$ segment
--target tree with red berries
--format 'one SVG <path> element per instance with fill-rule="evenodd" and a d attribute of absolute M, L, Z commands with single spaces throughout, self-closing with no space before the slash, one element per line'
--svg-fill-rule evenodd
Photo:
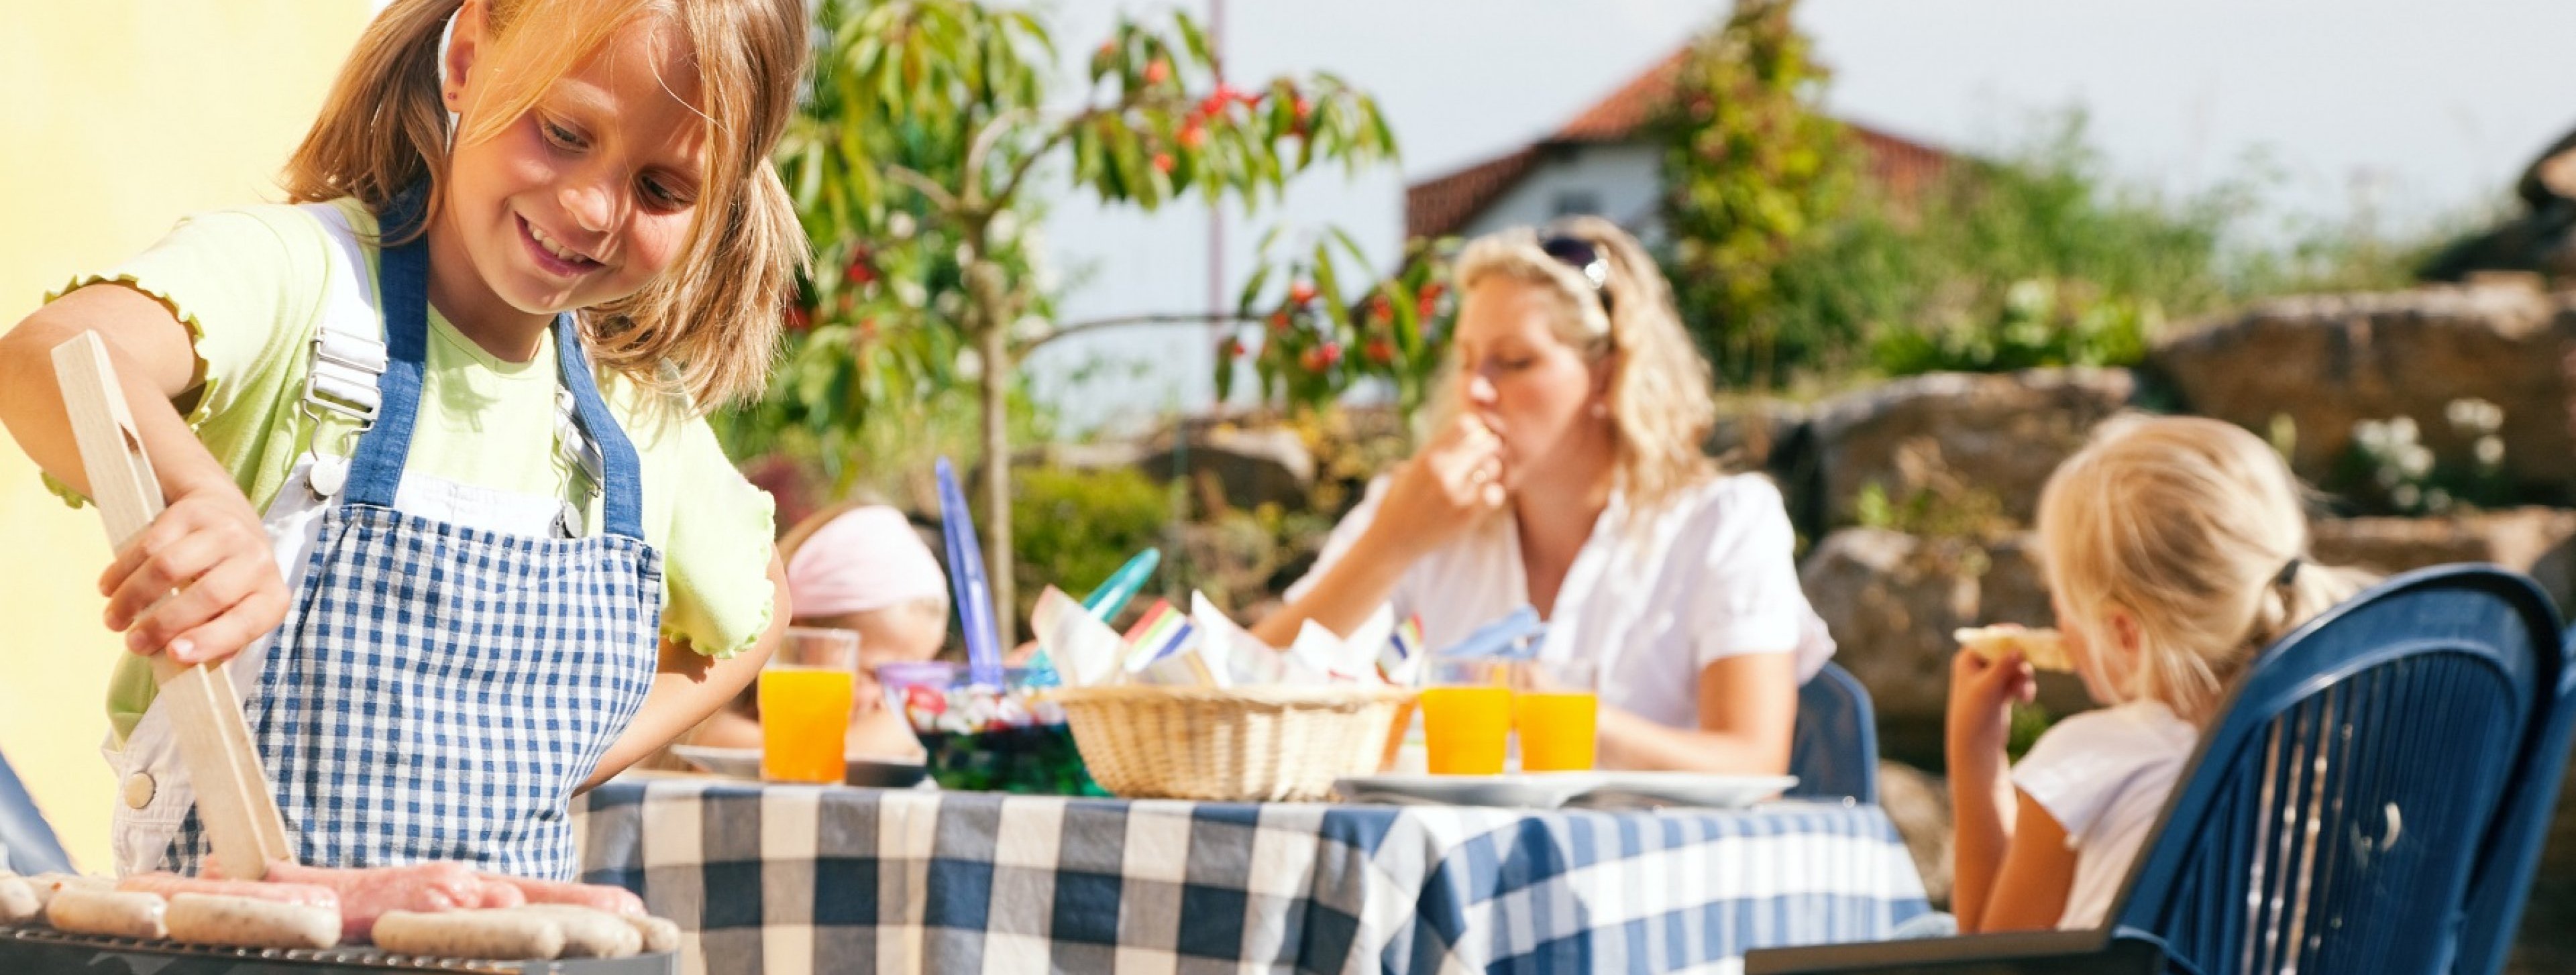
<path fill-rule="evenodd" d="M 1229 85 L 1201 29 L 1184 13 L 1142 20 L 1123 18 L 1089 58 L 1085 96 L 1072 110 L 1050 108 L 1054 40 L 1038 17 L 1026 10 L 969 0 L 825 0 L 819 6 L 815 98 L 780 149 L 782 174 L 820 251 L 860 253 L 909 217 L 914 236 L 938 240 L 946 253 L 906 246 L 928 258 L 907 270 L 929 276 L 901 282 L 879 261 L 864 266 L 882 279 L 857 284 L 921 298 L 903 303 L 918 312 L 878 324 L 924 332 L 884 361 L 909 382 L 972 378 L 981 392 L 985 557 L 997 607 L 1013 607 L 1008 411 L 1016 364 L 1028 350 L 1051 336 L 1043 294 L 1020 248 L 1038 189 L 1061 171 L 1076 190 L 1151 210 L 1191 192 L 1251 207 L 1282 192 L 1288 179 L 1323 161 L 1353 168 L 1394 157 L 1394 138 L 1370 97 L 1328 74 L 1278 78 L 1248 89 Z M 789 408 L 816 426 L 853 425 L 876 403 L 867 372 L 835 371 L 831 361 L 855 355 L 851 343 L 805 342 L 780 374 Z M 826 260 L 818 268 L 813 297 L 826 304 L 858 276 Z"/>

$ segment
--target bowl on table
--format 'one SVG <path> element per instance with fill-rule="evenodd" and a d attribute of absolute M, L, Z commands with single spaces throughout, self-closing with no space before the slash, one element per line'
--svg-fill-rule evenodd
<path fill-rule="evenodd" d="M 903 715 L 926 751 L 928 776 L 945 789 L 1057 795 L 1108 795 L 1089 775 L 1060 707 L 1042 698 L 1051 683 L 1052 673 L 1019 668 L 1008 669 L 1000 686 L 978 685 L 965 665 L 940 661 L 885 663 L 874 672 L 890 708 Z"/>

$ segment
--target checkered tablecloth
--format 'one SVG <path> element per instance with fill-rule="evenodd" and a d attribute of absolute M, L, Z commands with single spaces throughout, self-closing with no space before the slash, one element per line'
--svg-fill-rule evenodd
<path fill-rule="evenodd" d="M 614 782 L 589 794 L 576 811 L 587 881 L 625 885 L 685 929 L 684 972 L 1215 972 L 1734 971 L 1749 948 L 1878 938 L 1927 908 L 1920 879 L 1891 824 L 1877 807 L 1779 803 L 1742 811 L 1550 812 L 1417 806 L 1259 805 L 1078 799 L 744 784 L 688 777 Z"/>

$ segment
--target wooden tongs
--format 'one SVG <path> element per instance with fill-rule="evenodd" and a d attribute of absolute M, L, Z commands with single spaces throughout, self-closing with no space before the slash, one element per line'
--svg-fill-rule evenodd
<path fill-rule="evenodd" d="M 240 880 L 261 880 L 272 862 L 294 857 L 233 683 L 224 669 L 180 664 L 166 651 L 149 656 L 159 688 L 155 706 L 166 710 L 196 794 L 198 814 L 225 877 Z M 84 332 L 52 349 L 57 378 L 89 483 L 91 498 L 101 512 L 112 547 L 120 549 L 144 530 L 163 508 L 163 498 L 105 346 L 95 333 Z"/>

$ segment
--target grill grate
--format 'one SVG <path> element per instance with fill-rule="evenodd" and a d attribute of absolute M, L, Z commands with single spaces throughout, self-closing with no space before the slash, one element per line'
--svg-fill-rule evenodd
<path fill-rule="evenodd" d="M 323 949 L 264 949 L 185 944 L 180 942 L 70 933 L 42 926 L 0 930 L 0 964 L 32 951 L 50 949 L 49 956 L 60 957 L 63 951 L 187 958 L 221 962 L 254 963 L 291 971 L 303 968 L 357 972 L 432 972 L 492 975 L 662 975 L 676 970 L 672 954 L 648 955 L 629 958 L 515 962 L 392 954 L 372 947 L 352 946 Z M 15 970 L 14 966 L 1 964 L 0 969 Z"/>

